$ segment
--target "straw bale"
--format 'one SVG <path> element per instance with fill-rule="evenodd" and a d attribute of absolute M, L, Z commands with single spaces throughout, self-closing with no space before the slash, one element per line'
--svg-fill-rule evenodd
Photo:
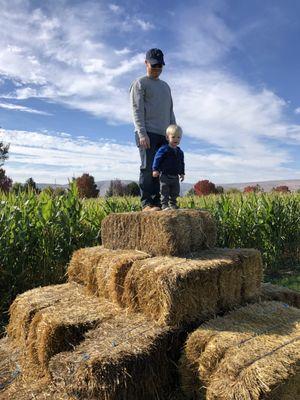
<path fill-rule="evenodd" d="M 212 217 L 209 212 L 194 209 L 190 210 L 181 210 L 158 212 L 141 212 L 119 213 L 111 213 L 103 220 L 101 232 L 102 238 L 102 243 L 106 248 L 115 249 L 135 249 L 143 251 L 152 255 L 173 255 L 171 256 L 183 255 L 191 252 L 213 247 L 216 241 L 216 226 Z"/>
<path fill-rule="evenodd" d="M 68 283 L 59 285 L 40 287 L 27 291 L 16 298 L 12 304 L 9 311 L 10 313 L 10 320 L 7 329 L 8 334 L 19 346 L 25 346 L 30 324 L 36 313 L 43 309 L 60 302 L 61 298 L 67 299 L 67 297 L 71 299 L 76 295 L 79 289 L 79 285 L 75 283 Z"/>
<path fill-rule="evenodd" d="M 95 276 L 94 269 L 102 255 L 107 254 L 107 249 L 101 246 L 94 246 L 80 249 L 75 251 L 72 256 L 67 269 L 68 281 L 71 282 L 76 282 L 82 284 L 86 286 L 88 291 L 92 293 L 96 293 L 97 291 L 96 277 Z"/>
<path fill-rule="evenodd" d="M 97 286 L 97 296 L 106 298 L 120 305 L 123 305 L 122 298 L 124 290 L 124 282 L 127 274 L 136 260 L 142 260 L 150 257 L 149 255 L 143 252 L 135 250 L 108 250 L 101 258 L 98 262 L 95 271 Z"/>
<path fill-rule="evenodd" d="M 0 340 L 0 400 L 42 400 L 46 399 L 53 400 L 76 400 L 60 390 L 57 390 L 53 384 L 46 379 L 33 380 L 29 380 L 24 376 L 20 362 L 20 351 L 14 344 L 14 342 L 7 337 Z"/>
<path fill-rule="evenodd" d="M 36 314 L 31 323 L 27 341 L 28 347 L 27 353 L 30 363 L 39 367 L 42 372 L 46 374 L 49 360 L 51 357 L 59 352 L 68 350 L 72 348 L 82 340 L 85 332 L 103 321 L 112 317 L 118 310 L 116 306 L 104 300 L 100 302 L 97 297 L 84 294 L 84 289 L 79 285 L 76 295 L 70 299 L 67 295 L 65 299 L 62 297 L 59 303 L 50 306 L 41 310 Z"/>
<path fill-rule="evenodd" d="M 186 343 L 184 353 L 181 358 L 180 367 L 181 384 L 186 396 L 191 399 L 202 399 L 204 395 L 207 400 L 278 400 L 299 399 L 300 389 L 300 310 L 278 302 L 263 302 L 244 307 L 234 311 L 223 317 L 216 318 L 204 324 L 190 335 Z"/>
<path fill-rule="evenodd" d="M 262 286 L 262 290 L 261 299 L 264 301 L 271 300 L 280 301 L 290 305 L 291 306 L 295 307 L 300 308 L 300 292 L 298 291 L 292 290 L 286 287 L 281 287 L 283 286 L 276 285 L 269 283 L 263 283 Z"/>
<path fill-rule="evenodd" d="M 124 280 L 130 268 L 135 260 L 144 259 L 150 257 L 146 253 L 136 250 L 114 250 L 106 249 L 100 245 L 95 247 L 84 248 L 74 252 L 68 268 L 69 281 L 74 281 L 82 284 L 86 286 L 88 292 L 111 300 L 114 302 L 121 304 L 122 300 Z"/>
<path fill-rule="evenodd" d="M 127 400 L 145 399 L 149 400 L 168 399 L 168 395 L 174 388 L 177 379 L 175 361 L 182 343 L 179 332 L 166 327 L 158 326 L 139 314 L 127 315 L 124 310 L 110 320 L 106 321 L 94 330 L 87 333 L 85 341 L 75 348 L 74 352 L 67 352 L 59 353 L 50 360 L 49 366 L 51 375 L 57 386 L 65 389 L 69 394 L 74 396 L 78 399 Z"/>
<path fill-rule="evenodd" d="M 165 257 L 156 257 L 135 261 L 132 267 L 125 278 L 123 302 L 131 310 L 144 313 L 152 319 L 171 325 L 179 325 L 199 320 L 206 320 L 216 313 L 230 309 L 244 302 L 255 300 L 259 294 L 262 274 L 262 263 L 260 253 L 253 249 L 240 249 L 236 250 L 222 249 L 214 249 L 192 254 L 187 258 Z"/>

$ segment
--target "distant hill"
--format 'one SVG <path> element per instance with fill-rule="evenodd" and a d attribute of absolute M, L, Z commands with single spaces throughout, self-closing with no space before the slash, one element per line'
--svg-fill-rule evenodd
<path fill-rule="evenodd" d="M 262 187 L 265 192 L 271 191 L 273 187 L 280 186 L 284 186 L 282 185 L 288 186 L 291 191 L 295 191 L 300 189 L 300 179 L 296 179 L 292 180 L 283 180 L 265 181 L 245 182 L 224 184 L 220 183 L 216 183 L 216 186 L 222 186 L 226 191 L 230 188 L 236 188 L 242 191 L 246 186 L 254 186 L 258 184 Z M 99 190 L 99 195 L 104 196 L 109 187 L 110 180 L 105 180 L 101 181 L 96 181 L 97 187 Z M 185 195 L 193 186 L 195 184 L 184 182 L 181 185 L 181 195 Z M 42 189 L 48 186 L 56 187 L 60 187 L 67 188 L 68 184 L 63 185 L 57 184 L 51 184 L 41 183 L 36 185 L 41 189 Z M 125 184 L 132 182 L 132 180 L 121 180 L 122 183 Z"/>

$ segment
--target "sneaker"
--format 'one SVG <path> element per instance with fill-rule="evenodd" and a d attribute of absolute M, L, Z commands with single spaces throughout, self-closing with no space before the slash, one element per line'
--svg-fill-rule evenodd
<path fill-rule="evenodd" d="M 153 207 L 152 207 L 148 205 L 149 206 L 145 206 L 142 210 L 144 212 L 146 212 L 153 211 Z"/>
<path fill-rule="evenodd" d="M 180 208 L 176 205 L 171 205 L 170 208 L 172 210 L 177 210 Z"/>
<path fill-rule="evenodd" d="M 157 206 L 153 206 L 149 205 L 147 206 L 146 206 L 142 209 L 143 213 L 144 211 L 147 212 L 160 211 L 161 209 L 161 208 Z"/>
<path fill-rule="evenodd" d="M 163 206 L 162 209 L 162 211 L 167 211 L 172 209 L 168 206 Z"/>

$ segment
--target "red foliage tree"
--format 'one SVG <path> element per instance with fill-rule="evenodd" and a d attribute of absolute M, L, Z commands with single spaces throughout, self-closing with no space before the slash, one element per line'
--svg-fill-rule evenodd
<path fill-rule="evenodd" d="M 272 189 L 272 191 L 284 193 L 290 193 L 289 187 L 285 185 L 281 185 L 283 186 L 278 186 Z"/>
<path fill-rule="evenodd" d="M 90 198 L 97 197 L 99 193 L 99 190 L 97 189 L 97 185 L 95 184 L 94 177 L 88 174 L 89 173 L 85 173 L 80 177 L 76 178 L 76 184 L 78 189 L 79 195 L 82 198 Z"/>
<path fill-rule="evenodd" d="M 195 195 L 201 196 L 205 195 L 214 194 L 218 193 L 214 183 L 213 183 L 208 180 L 200 180 L 202 181 L 198 181 L 194 186 Z"/>
<path fill-rule="evenodd" d="M 256 184 L 258 185 L 252 186 L 246 186 L 243 191 L 245 193 L 254 193 L 263 192 L 263 190 L 260 185 Z"/>
<path fill-rule="evenodd" d="M 12 179 L 6 176 L 5 171 L 4 169 L 0 168 L 0 191 L 2 191 L 6 193 L 8 193 L 12 186 Z"/>

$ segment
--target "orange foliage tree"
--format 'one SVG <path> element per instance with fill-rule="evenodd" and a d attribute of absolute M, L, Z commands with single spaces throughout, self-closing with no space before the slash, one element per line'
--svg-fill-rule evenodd
<path fill-rule="evenodd" d="M 284 193 L 290 193 L 289 187 L 285 185 L 281 185 L 283 186 L 278 186 L 272 189 L 272 191 Z"/>
<path fill-rule="evenodd" d="M 195 195 L 201 196 L 205 195 L 214 194 L 218 193 L 218 192 L 214 183 L 213 183 L 208 180 L 200 180 L 202 181 L 198 181 L 194 186 Z"/>
<path fill-rule="evenodd" d="M 99 193 L 99 191 L 96 184 L 94 180 L 94 177 L 88 174 L 89 173 L 85 173 L 80 177 L 76 178 L 76 184 L 78 189 L 79 195 L 82 198 L 90 198 L 97 197 Z"/>

